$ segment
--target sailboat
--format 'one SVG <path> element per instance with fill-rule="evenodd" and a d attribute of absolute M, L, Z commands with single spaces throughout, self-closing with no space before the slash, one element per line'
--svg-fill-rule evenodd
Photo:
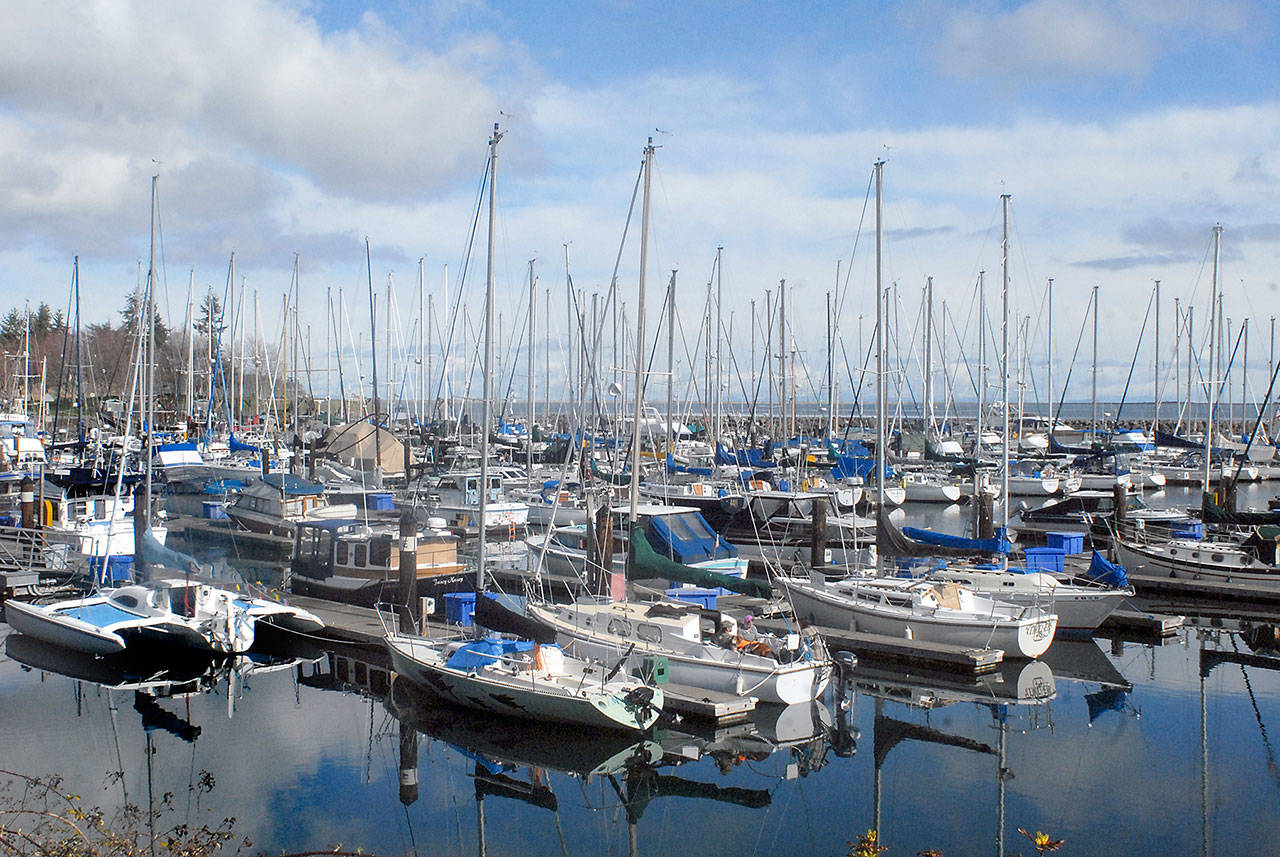
<path fill-rule="evenodd" d="M 761 701 L 785 704 L 811 701 L 822 693 L 829 680 L 833 665 L 820 640 L 794 632 L 767 647 L 768 654 L 753 646 L 726 647 L 712 637 L 717 628 L 704 629 L 697 606 L 673 600 L 646 602 L 587 596 L 569 604 L 529 603 L 528 614 L 554 628 L 563 646 L 581 656 L 622 664 L 628 671 L 652 670 L 655 663 L 665 660 L 671 682 L 751 697 Z M 640 431 L 632 435 L 632 449 L 627 576 L 640 579 L 695 579 L 706 572 L 657 555 L 640 525 L 639 484 Z M 654 149 L 651 138 L 645 150 L 643 207 L 641 231 L 637 343 L 644 343 L 644 290 L 648 232 L 649 190 Z M 640 427 L 643 404 L 644 347 L 637 346 L 635 426 Z M 736 591 L 749 591 L 761 597 L 773 597 L 768 584 L 725 577 L 721 584 Z"/>
<path fill-rule="evenodd" d="M 508 609 L 482 594 L 477 599 L 475 621 L 478 626 L 514 634 L 519 640 L 493 636 L 476 639 L 458 637 L 447 639 L 427 637 L 401 627 L 386 626 L 385 643 L 397 674 L 457 704 L 490 712 L 545 721 L 642 732 L 654 727 L 662 713 L 663 691 L 621 672 L 621 664 L 612 666 L 571 656 L 555 645 L 556 631 Z M 484 393 L 479 483 L 487 486 L 493 340 L 494 252 L 493 240 L 497 145 L 502 136 L 495 123 L 486 169 L 489 186 L 489 229 L 484 348 Z M 484 591 L 487 553 L 484 529 L 479 532 L 476 593 Z M 478 520 L 486 520 L 488 493 L 481 491 L 478 500 Z"/>
<path fill-rule="evenodd" d="M 1050 647 L 1057 625 L 1057 615 L 1042 606 L 1017 606 L 975 591 L 954 581 L 877 578 L 855 573 L 830 581 L 820 569 L 813 569 L 808 579 L 797 577 L 782 581 L 800 616 L 829 627 L 980 648 L 997 647 L 1014 657 L 1036 658 Z M 881 286 L 882 196 L 882 161 L 875 164 L 876 212 L 877 366 L 877 473 L 883 473 L 885 449 L 884 318 L 884 292 Z M 877 526 L 878 562 L 915 550 L 893 527 L 881 504 Z M 1005 445 L 1008 449 L 1008 408 L 1004 409 Z M 1007 261 L 1007 195 L 1004 252 Z M 1005 371 L 1005 398 L 1007 402 L 1008 375 Z M 1007 265 L 1005 275 L 1007 296 Z"/>

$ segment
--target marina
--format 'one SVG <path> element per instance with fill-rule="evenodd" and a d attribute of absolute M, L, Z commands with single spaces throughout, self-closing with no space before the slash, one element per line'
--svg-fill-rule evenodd
<path fill-rule="evenodd" d="M 1031 0 L 908 5 L 871 15 L 850 5 L 720 4 L 295 3 L 267 0 L 175 12 L 107 0 L 88 8 L 16 9 L 1 37 L 10 85 L 0 100 L 10 163 L 0 200 L 8 308 L 0 336 L 0 857 L 561 855 L 855 857 L 1269 853 L 1280 836 L 1280 763 L 1272 738 L 1280 710 L 1280 378 L 1274 300 L 1276 110 L 1268 95 L 1280 13 L 1252 0 L 1202 8 Z"/>

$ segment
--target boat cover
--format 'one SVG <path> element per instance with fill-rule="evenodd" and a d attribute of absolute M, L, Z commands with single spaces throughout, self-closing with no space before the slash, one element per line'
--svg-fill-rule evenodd
<path fill-rule="evenodd" d="M 1089 567 L 1085 574 L 1089 578 L 1101 583 L 1120 588 L 1128 586 L 1127 570 L 1122 566 L 1110 562 L 1098 551 L 1094 549 Z"/>
<path fill-rule="evenodd" d="M 772 597 L 771 587 L 764 581 L 743 579 L 686 565 L 663 556 L 653 549 L 640 526 L 634 526 L 631 531 L 627 569 L 627 576 L 633 579 L 645 579 L 658 578 L 710 588 L 720 587 L 743 594 L 768 599 Z"/>
<path fill-rule="evenodd" d="M 963 557 L 989 556 L 993 551 L 952 544 L 931 544 L 918 541 L 908 537 L 891 522 L 885 511 L 881 508 L 877 517 L 877 526 L 876 547 L 879 554 L 886 557 L 930 557 L 934 556 Z M 961 541 L 973 542 L 976 540 L 962 539 Z"/>
<path fill-rule="evenodd" d="M 533 649 L 534 643 L 517 640 L 503 640 L 499 638 L 488 637 L 483 639 L 465 643 L 452 654 L 446 664 L 449 668 L 461 670 L 476 669 L 491 665 L 504 656 Z"/>
<path fill-rule="evenodd" d="M 902 531 L 904 535 L 914 541 L 925 544 L 974 550 L 990 554 L 1008 554 L 1011 549 L 1011 542 L 1001 538 L 983 539 L 968 538 L 912 527 L 904 527 Z"/>
<path fill-rule="evenodd" d="M 737 557 L 738 553 L 736 548 L 712 530 L 705 520 L 697 512 L 687 512 L 671 515 L 655 515 L 648 520 L 648 533 L 651 539 L 657 539 L 657 551 L 666 553 L 679 562 L 687 564 Z"/>
<path fill-rule="evenodd" d="M 514 611 L 492 597 L 477 597 L 474 620 L 479 626 L 501 633 L 508 633 L 542 644 L 550 644 L 555 642 L 556 632 L 552 626 L 530 616 Z"/>
<path fill-rule="evenodd" d="M 716 461 L 718 465 L 748 467 L 756 469 L 770 469 L 776 466 L 771 458 L 771 450 L 763 451 L 749 448 L 744 450 L 726 450 L 721 444 L 717 443 L 716 448 Z"/>
<path fill-rule="evenodd" d="M 1165 447 L 1198 450 L 1203 450 L 1203 444 L 1172 434 L 1159 431 L 1154 432 L 1155 446 L 1160 447 Z"/>
<path fill-rule="evenodd" d="M 675 460 L 672 454 L 668 453 L 666 457 L 667 473 L 687 473 L 709 477 L 714 475 L 713 469 L 678 464 Z"/>

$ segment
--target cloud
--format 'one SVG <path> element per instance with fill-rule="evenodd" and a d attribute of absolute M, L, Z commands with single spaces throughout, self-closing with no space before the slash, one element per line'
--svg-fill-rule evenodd
<path fill-rule="evenodd" d="M 1158 266 L 1172 266 L 1194 261 L 1193 257 L 1189 254 L 1149 254 L 1076 261 L 1070 264 L 1076 267 L 1092 269 L 1117 271 L 1135 268 Z"/>
<path fill-rule="evenodd" d="M 374 15 L 366 14 L 354 29 L 325 33 L 293 6 L 260 0 L 235 0 L 215 7 L 143 3 L 54 3 L 37 15 L 10 15 L 0 37 L 0 96 L 15 116 L 32 115 L 68 141 L 59 147 L 74 170 L 76 148 L 91 144 L 170 162 L 181 152 L 217 149 L 307 176 L 326 191 L 355 199 L 401 199 L 419 196 L 454 181 L 468 164 L 469 145 L 497 115 L 498 100 L 486 82 L 502 51 L 493 38 L 460 39 L 447 53 L 433 53 L 406 44 Z M 75 45 L 75 50 L 50 50 L 52 45 Z"/>
<path fill-rule="evenodd" d="M 1244 2 L 1220 2 L 1210 7 L 1187 0 L 1124 0 L 1115 3 L 1098 0 L 1030 0 L 1008 9 L 993 10 L 988 4 L 974 4 L 953 10 L 937 9 L 946 26 L 939 43 L 939 63 L 945 72 L 964 79 L 996 78 L 1004 82 L 1068 81 L 1080 78 L 1142 78 L 1150 71 L 1154 62 L 1176 36 L 1189 31 L 1202 35 L 1238 34 L 1244 30 L 1252 16 Z"/>

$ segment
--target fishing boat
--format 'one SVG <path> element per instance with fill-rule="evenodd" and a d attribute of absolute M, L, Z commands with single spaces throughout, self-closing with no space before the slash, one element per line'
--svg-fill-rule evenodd
<path fill-rule="evenodd" d="M 253 532 L 293 537 L 296 523 L 306 520 L 352 519 L 358 514 L 355 504 L 330 504 L 325 495 L 323 484 L 287 474 L 275 473 L 263 476 L 243 490 L 226 509 L 227 516 L 244 528 Z"/>
<path fill-rule="evenodd" d="M 91 654 L 108 654 L 150 644 L 222 653 L 240 653 L 252 646 L 256 622 L 264 622 L 289 630 L 312 634 L 325 626 L 319 618 L 304 609 L 189 580 L 169 578 L 107 589 L 98 594 L 41 605 L 10 600 L 5 603 L 5 620 L 16 631 L 50 643 Z"/>

